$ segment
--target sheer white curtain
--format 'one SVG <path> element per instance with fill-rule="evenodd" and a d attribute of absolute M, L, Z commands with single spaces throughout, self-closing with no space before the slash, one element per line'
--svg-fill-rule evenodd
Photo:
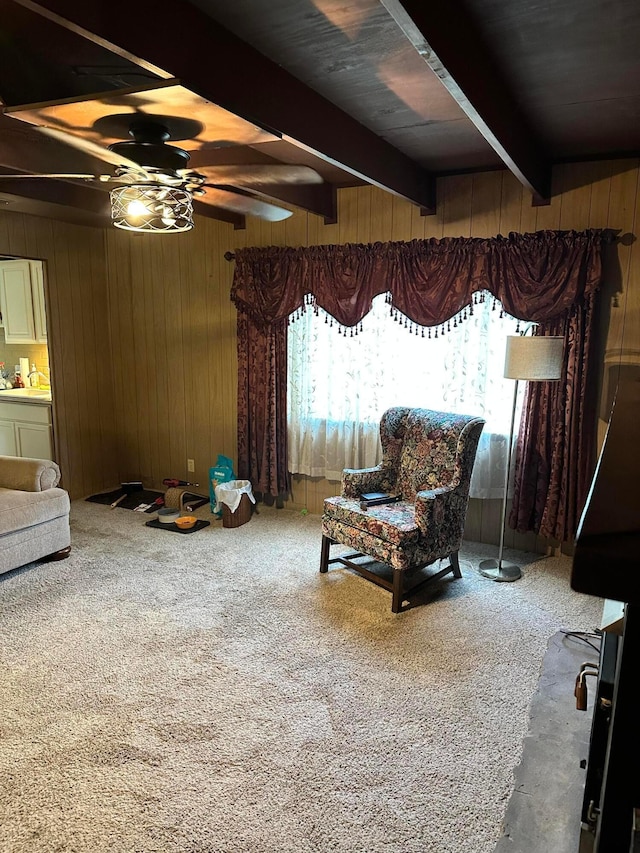
<path fill-rule="evenodd" d="M 357 335 L 348 330 L 343 336 L 322 312 L 316 315 L 311 309 L 289 326 L 288 353 L 288 415 L 289 471 L 339 481 L 344 467 L 360 468 L 375 465 L 380 461 L 379 418 L 391 406 L 412 406 L 485 417 L 486 424 L 481 437 L 471 484 L 471 497 L 502 499 L 514 388 L 513 380 L 503 379 L 506 335 L 516 334 L 517 320 L 502 314 L 491 298 L 474 307 L 474 315 L 437 337 L 416 335 L 392 318 L 383 294 L 376 298 Z"/>

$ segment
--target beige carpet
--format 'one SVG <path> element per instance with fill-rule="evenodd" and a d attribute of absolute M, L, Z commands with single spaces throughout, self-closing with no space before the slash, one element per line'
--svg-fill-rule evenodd
<path fill-rule="evenodd" d="M 423 604 L 396 616 L 390 612 L 390 594 L 342 568 L 319 575 L 320 518 L 264 508 L 245 526 L 226 530 L 217 519 L 207 529 L 188 535 L 145 528 L 146 515 L 78 501 L 72 507 L 72 556 L 66 561 L 28 567 L 0 577 L 0 852 L 13 853 L 178 851 L 197 853 L 490 853 L 496 845 L 527 729 L 528 712 L 549 638 L 559 629 L 589 630 L 600 624 L 601 601 L 569 590 L 570 560 L 506 553 L 531 563 L 518 583 L 497 584 L 478 575 L 477 562 L 497 549 L 468 543 L 461 555 L 462 580 L 443 580 Z M 212 519 L 206 506 L 196 514 Z"/>

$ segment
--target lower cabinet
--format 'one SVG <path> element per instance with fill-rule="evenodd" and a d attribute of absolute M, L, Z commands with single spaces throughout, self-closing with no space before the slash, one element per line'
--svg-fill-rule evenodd
<path fill-rule="evenodd" d="M 0 422 L 0 455 L 11 456 L 18 456 L 16 432 L 15 431 L 15 425 L 13 421 L 1 419 Z"/>
<path fill-rule="evenodd" d="M 28 457 L 53 460 L 53 441 L 51 408 L 50 404 L 11 402 L 0 402 L 0 455 Z"/>

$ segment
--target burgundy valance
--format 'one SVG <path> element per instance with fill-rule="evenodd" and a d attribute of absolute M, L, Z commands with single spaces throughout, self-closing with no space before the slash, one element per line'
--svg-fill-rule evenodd
<path fill-rule="evenodd" d="M 580 299 L 597 288 L 601 278 L 601 247 L 610 232 L 593 229 L 584 231 L 545 231 L 488 238 L 450 238 L 367 244 L 326 245 L 294 248 L 288 247 L 245 248 L 237 250 L 231 298 L 239 310 L 248 315 L 255 325 L 263 327 L 280 323 L 303 306 L 308 297 L 344 326 L 354 326 L 365 317 L 375 296 L 388 291 L 393 306 L 421 326 L 439 326 L 471 305 L 474 292 L 489 291 L 510 315 L 523 320 L 545 322 L 564 314 Z"/>

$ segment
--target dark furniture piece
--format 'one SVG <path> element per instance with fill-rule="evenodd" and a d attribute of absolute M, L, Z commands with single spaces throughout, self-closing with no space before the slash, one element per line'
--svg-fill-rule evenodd
<path fill-rule="evenodd" d="M 621 631 L 604 633 L 601 653 L 582 814 L 582 833 L 580 850 L 596 853 L 630 853 L 634 844 L 634 812 L 640 805 L 640 785 L 638 781 L 638 718 L 635 693 L 640 657 L 640 489 L 640 453 L 638 447 L 640 416 L 640 369 L 619 383 L 607 432 L 588 500 L 580 522 L 572 568 L 571 585 L 576 591 L 621 602 L 623 613 Z"/>
<path fill-rule="evenodd" d="M 395 407 L 386 411 L 381 419 L 380 432 L 383 455 L 380 465 L 365 470 L 344 469 L 341 495 L 324 500 L 320 573 L 326 573 L 330 563 L 339 562 L 392 593 L 392 612 L 399 613 L 404 600 L 426 584 L 452 572 L 454 578 L 461 577 L 458 559 L 468 505 L 470 480 L 480 435 L 485 422 L 480 418 L 418 408 Z M 436 573 L 420 577 L 408 587 L 406 579 L 439 560 L 448 559 L 448 565 Z M 362 501 L 363 494 L 378 492 L 390 495 L 388 503 Z M 345 545 L 356 551 L 329 559 L 331 544 Z"/>

